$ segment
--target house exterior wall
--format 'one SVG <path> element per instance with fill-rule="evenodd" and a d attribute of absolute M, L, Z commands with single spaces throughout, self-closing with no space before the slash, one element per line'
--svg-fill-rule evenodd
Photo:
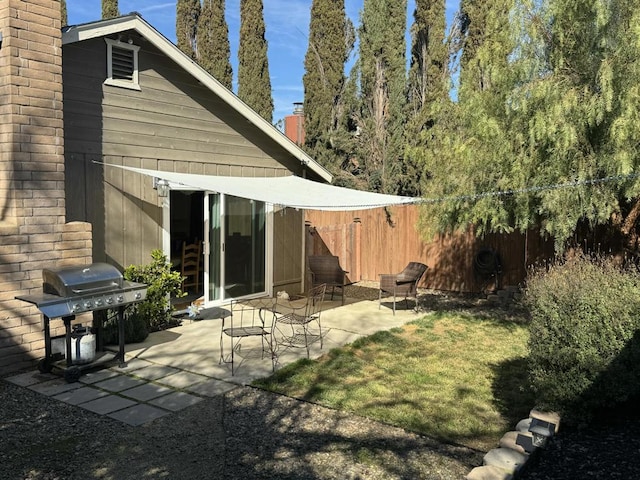
<path fill-rule="evenodd" d="M 68 203 L 67 214 L 70 219 L 90 221 L 94 227 L 94 258 L 124 267 L 130 264 L 147 263 L 152 249 L 161 247 L 162 203 L 153 187 L 151 178 L 93 164 L 93 160 L 144 168 L 212 175 L 253 176 L 283 176 L 292 171 L 301 175 L 302 163 L 267 138 L 265 134 L 232 109 L 161 52 L 132 31 L 121 36 L 139 46 L 139 91 L 102 84 L 106 78 L 107 52 L 105 40 L 100 38 L 65 45 L 63 57 L 65 128 Z M 301 250 L 302 246 L 294 243 L 297 239 L 275 234 L 284 245 L 274 245 L 276 250 Z M 276 283 L 291 281 L 288 267 L 274 266 Z"/>
<path fill-rule="evenodd" d="M 0 180 L 0 374 L 25 368 L 44 355 L 41 316 L 36 308 L 24 302 L 15 300 L 15 296 L 39 293 L 42 287 L 42 269 L 70 265 L 91 263 L 91 225 L 84 223 L 66 223 L 64 181 L 60 3 L 55 0 L 0 0 L 0 31 L 3 35 L 0 53 Z M 63 326 L 58 320 L 51 325 L 53 335 L 61 334 Z"/>

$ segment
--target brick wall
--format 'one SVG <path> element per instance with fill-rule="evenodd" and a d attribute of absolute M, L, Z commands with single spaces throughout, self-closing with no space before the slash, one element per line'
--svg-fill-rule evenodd
<path fill-rule="evenodd" d="M 60 0 L 0 0 L 0 32 L 3 38 L 0 48 L 0 175 L 0 374 L 28 367 L 44 355 L 44 349 L 41 316 L 35 307 L 13 298 L 17 295 L 33 294 L 42 291 L 42 268 L 56 268 L 67 265 L 91 263 L 92 237 L 90 224 L 77 222 L 67 223 L 65 218 L 62 61 Z M 61 321 L 52 322 L 52 334 L 61 334 Z"/>

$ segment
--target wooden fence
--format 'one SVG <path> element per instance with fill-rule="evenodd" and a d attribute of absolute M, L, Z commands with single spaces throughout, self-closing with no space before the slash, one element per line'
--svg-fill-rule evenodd
<path fill-rule="evenodd" d="M 546 239 L 534 232 L 523 234 L 492 234 L 478 239 L 472 230 L 462 234 L 438 236 L 431 241 L 423 241 L 416 227 L 420 208 L 414 205 L 347 212 L 306 211 L 305 218 L 307 226 L 306 254 L 330 254 L 338 256 L 342 267 L 349 272 L 349 280 L 355 282 L 364 280 L 377 281 L 381 273 L 398 273 L 411 261 L 419 261 L 429 266 L 421 286 L 440 290 L 460 292 L 486 292 L 509 285 L 518 285 L 523 281 L 530 266 L 552 259 L 554 252 L 552 239 Z M 501 274 L 489 276 L 483 267 L 483 251 L 492 251 L 501 262 Z"/>

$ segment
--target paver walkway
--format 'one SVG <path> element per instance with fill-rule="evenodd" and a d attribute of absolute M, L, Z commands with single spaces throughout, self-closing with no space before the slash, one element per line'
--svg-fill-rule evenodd
<path fill-rule="evenodd" d="M 14 384 L 25 387 L 63 402 L 107 416 L 134 426 L 140 425 L 198 403 L 204 398 L 220 395 L 240 385 L 250 384 L 254 379 L 266 377 L 272 373 L 272 359 L 250 356 L 236 364 L 236 374 L 232 377 L 229 365 L 220 364 L 221 319 L 214 318 L 197 321 L 186 321 L 182 326 L 150 334 L 144 343 L 126 346 L 127 367 L 114 367 L 87 372 L 81 376 L 78 382 L 68 383 L 59 375 L 34 372 L 23 373 L 4 379 Z M 322 351 L 317 343 L 312 346 L 310 358 L 315 358 L 335 347 L 350 343 L 359 338 L 383 330 L 399 326 L 421 316 L 412 310 L 397 310 L 395 317 L 386 306 L 379 310 L 377 301 L 355 301 L 348 299 L 345 306 L 340 306 L 340 301 L 325 301 L 325 309 L 322 314 L 324 346 Z M 285 365 L 307 355 L 305 349 L 294 349 L 278 355 L 278 366 Z"/>

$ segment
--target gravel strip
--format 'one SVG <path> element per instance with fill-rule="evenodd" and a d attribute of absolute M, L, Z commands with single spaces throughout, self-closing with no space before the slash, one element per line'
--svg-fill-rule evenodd
<path fill-rule="evenodd" d="M 482 461 L 483 453 L 460 446 L 442 444 L 433 440 L 363 418 L 248 387 L 239 387 L 221 396 L 206 399 L 193 406 L 138 427 L 134 427 L 0 380 L 0 461 L 3 479 L 53 480 L 58 479 L 111 479 L 115 480 L 151 478 L 194 479 L 198 478 L 239 479 L 460 479 Z"/>

